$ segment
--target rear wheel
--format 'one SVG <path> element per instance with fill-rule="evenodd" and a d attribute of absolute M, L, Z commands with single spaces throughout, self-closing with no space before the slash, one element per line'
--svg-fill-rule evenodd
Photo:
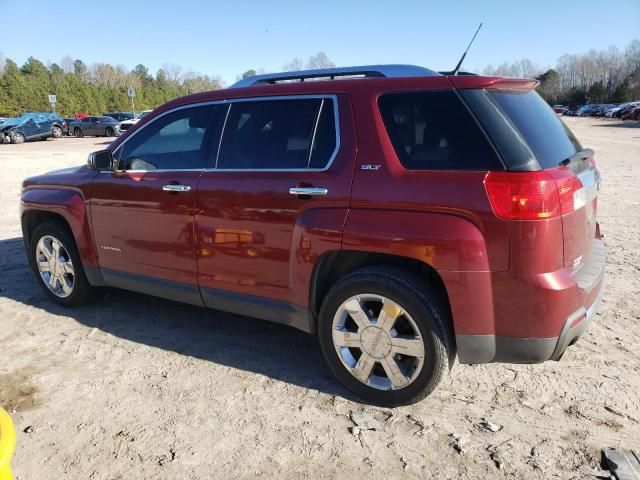
<path fill-rule="evenodd" d="M 26 139 L 25 135 L 19 132 L 16 132 L 11 135 L 11 139 L 12 143 L 16 144 L 20 144 L 25 143 Z"/>
<path fill-rule="evenodd" d="M 105 131 L 106 136 L 107 136 L 111 137 L 115 135 L 114 129 L 111 127 L 107 127 Z"/>
<path fill-rule="evenodd" d="M 324 356 L 337 378 L 351 391 L 366 400 L 378 405 L 395 406 L 416 402 L 430 394 L 446 375 L 454 354 L 448 319 L 448 311 L 439 299 L 421 279 L 407 271 L 394 268 L 377 267 L 359 270 L 343 278 L 332 287 L 322 305 L 319 323 L 319 337 Z"/>
<path fill-rule="evenodd" d="M 36 228 L 31 239 L 29 253 L 29 260 L 36 274 L 39 284 L 48 297 L 56 303 L 66 307 L 74 307 L 87 303 L 95 298 L 96 288 L 91 286 L 87 279 L 73 238 L 67 229 L 54 222 L 46 222 Z"/>
<path fill-rule="evenodd" d="M 55 138 L 60 138 L 63 136 L 63 132 L 62 128 L 58 126 L 54 126 L 52 129 L 52 136 Z"/>
<path fill-rule="evenodd" d="M 77 138 L 82 138 L 84 135 L 81 129 L 77 127 L 75 128 L 74 129 L 74 136 Z"/>

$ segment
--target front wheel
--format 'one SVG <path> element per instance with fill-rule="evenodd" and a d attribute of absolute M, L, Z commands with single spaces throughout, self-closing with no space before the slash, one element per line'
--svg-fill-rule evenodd
<path fill-rule="evenodd" d="M 29 251 L 29 259 L 41 287 L 48 297 L 56 303 L 66 307 L 74 307 L 90 302 L 95 296 L 96 288 L 91 286 L 87 279 L 73 238 L 67 229 L 54 222 L 46 222 L 36 228 L 31 239 Z"/>
<path fill-rule="evenodd" d="M 77 138 L 82 138 L 84 135 L 81 129 L 79 128 L 75 128 L 74 131 L 74 136 Z"/>
<path fill-rule="evenodd" d="M 114 129 L 111 127 L 107 127 L 105 131 L 105 135 L 109 137 L 111 137 L 115 135 Z"/>
<path fill-rule="evenodd" d="M 12 143 L 16 144 L 20 144 L 25 143 L 26 139 L 25 135 L 19 132 L 18 132 L 11 134 L 11 139 Z"/>
<path fill-rule="evenodd" d="M 334 374 L 353 393 L 374 404 L 389 406 L 398 406 L 417 402 L 432 393 L 448 372 L 454 353 L 447 309 L 426 283 L 409 271 L 388 267 L 376 267 L 359 270 L 343 278 L 332 287 L 322 305 L 319 322 L 319 338 L 323 353 Z"/>

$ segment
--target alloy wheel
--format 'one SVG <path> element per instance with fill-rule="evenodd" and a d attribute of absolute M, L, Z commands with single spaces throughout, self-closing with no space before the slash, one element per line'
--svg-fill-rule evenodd
<path fill-rule="evenodd" d="M 369 294 L 361 294 L 349 298 L 342 303 L 335 313 L 332 328 L 332 337 L 335 349 L 345 368 L 359 381 L 377 390 L 398 390 L 411 384 L 421 372 L 424 365 L 425 347 L 417 324 L 401 306 L 392 300 L 381 295 Z"/>
<path fill-rule="evenodd" d="M 68 251 L 60 241 L 51 235 L 44 235 L 38 242 L 36 248 L 36 264 L 40 275 L 43 282 L 52 293 L 58 297 L 65 298 L 72 294 L 75 281 L 75 272 L 71 257 Z"/>

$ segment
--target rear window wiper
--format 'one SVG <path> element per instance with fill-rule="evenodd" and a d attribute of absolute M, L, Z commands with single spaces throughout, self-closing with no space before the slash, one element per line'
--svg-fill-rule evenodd
<path fill-rule="evenodd" d="M 586 148 L 577 152 L 566 159 L 559 162 L 559 166 L 566 166 L 570 165 L 574 161 L 586 160 L 594 155 L 594 151 L 590 148 Z"/>

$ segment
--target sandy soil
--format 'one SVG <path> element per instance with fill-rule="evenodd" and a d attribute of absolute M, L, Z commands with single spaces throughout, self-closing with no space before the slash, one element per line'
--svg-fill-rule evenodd
<path fill-rule="evenodd" d="M 51 304 L 38 287 L 24 257 L 18 217 L 20 181 L 29 175 L 84 162 L 87 152 L 101 148 L 104 139 L 66 139 L 20 145 L 0 145 L 0 403 L 11 411 L 19 433 L 14 468 L 17 479 L 99 479 L 304 478 L 595 478 L 609 475 L 600 465 L 602 447 L 640 448 L 640 235 L 640 126 L 612 121 L 568 118 L 568 122 L 585 146 L 594 147 L 604 179 L 598 216 L 608 245 L 608 286 L 604 304 L 587 334 L 559 361 L 531 366 L 511 365 L 457 366 L 435 395 L 414 406 L 389 410 L 362 405 L 335 382 L 323 360 L 315 338 L 284 327 L 117 290 L 91 306 L 67 311 Z M 353 434 L 351 414 L 363 411 L 383 423 L 381 428 Z M 501 428 L 494 433 L 479 426 L 484 417 Z"/>

